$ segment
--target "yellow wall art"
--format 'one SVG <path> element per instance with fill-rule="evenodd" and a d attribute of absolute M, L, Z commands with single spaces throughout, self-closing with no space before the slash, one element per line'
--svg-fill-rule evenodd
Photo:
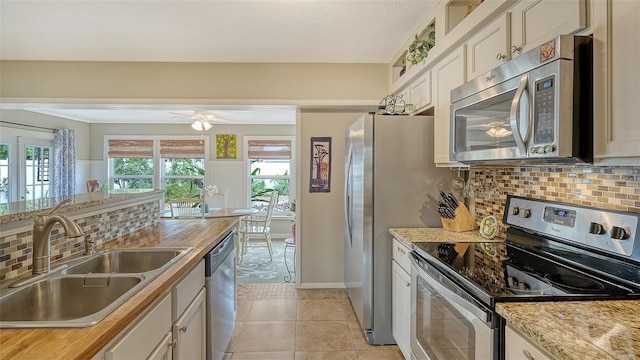
<path fill-rule="evenodd" d="M 236 159 L 236 134 L 216 134 L 216 159 Z"/>

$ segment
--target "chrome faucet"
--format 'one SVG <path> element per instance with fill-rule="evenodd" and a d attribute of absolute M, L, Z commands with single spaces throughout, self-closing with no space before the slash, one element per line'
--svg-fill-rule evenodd
<path fill-rule="evenodd" d="M 50 237 L 51 231 L 56 222 L 61 224 L 67 237 L 80 237 L 84 234 L 81 228 L 73 221 L 63 215 L 54 215 L 60 206 L 72 200 L 66 199 L 56 205 L 48 214 L 35 216 L 33 230 L 33 274 L 44 274 L 50 272 Z"/>

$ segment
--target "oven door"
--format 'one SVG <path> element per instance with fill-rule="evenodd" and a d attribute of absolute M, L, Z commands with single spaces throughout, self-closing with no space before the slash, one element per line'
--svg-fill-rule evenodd
<path fill-rule="evenodd" d="M 498 326 L 493 326 L 494 320 L 493 312 L 469 296 L 459 295 L 462 290 L 436 269 L 412 254 L 411 319 L 411 349 L 414 360 L 445 360 L 454 359 L 477 360 L 498 359 Z"/>
<path fill-rule="evenodd" d="M 527 145 L 531 130 L 530 98 L 529 93 L 529 74 L 524 74 L 501 83 L 458 101 L 452 104 L 451 119 L 451 160 L 469 163 L 496 160 L 509 160 L 526 158 L 528 156 Z"/>

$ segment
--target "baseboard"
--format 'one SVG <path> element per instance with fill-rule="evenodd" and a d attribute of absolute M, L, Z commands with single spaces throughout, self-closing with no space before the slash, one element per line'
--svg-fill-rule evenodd
<path fill-rule="evenodd" d="M 340 282 L 338 283 L 301 283 L 300 286 L 301 289 L 314 289 L 333 288 L 345 288 L 345 284 Z"/>

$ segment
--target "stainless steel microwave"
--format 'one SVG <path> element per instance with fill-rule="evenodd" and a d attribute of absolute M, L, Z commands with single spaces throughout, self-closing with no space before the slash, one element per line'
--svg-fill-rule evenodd
<path fill-rule="evenodd" d="M 562 35 L 452 90 L 450 145 L 450 160 L 465 163 L 498 163 L 503 162 L 576 163 L 593 161 L 593 118 L 592 103 L 593 95 L 592 40 L 590 36 Z"/>

